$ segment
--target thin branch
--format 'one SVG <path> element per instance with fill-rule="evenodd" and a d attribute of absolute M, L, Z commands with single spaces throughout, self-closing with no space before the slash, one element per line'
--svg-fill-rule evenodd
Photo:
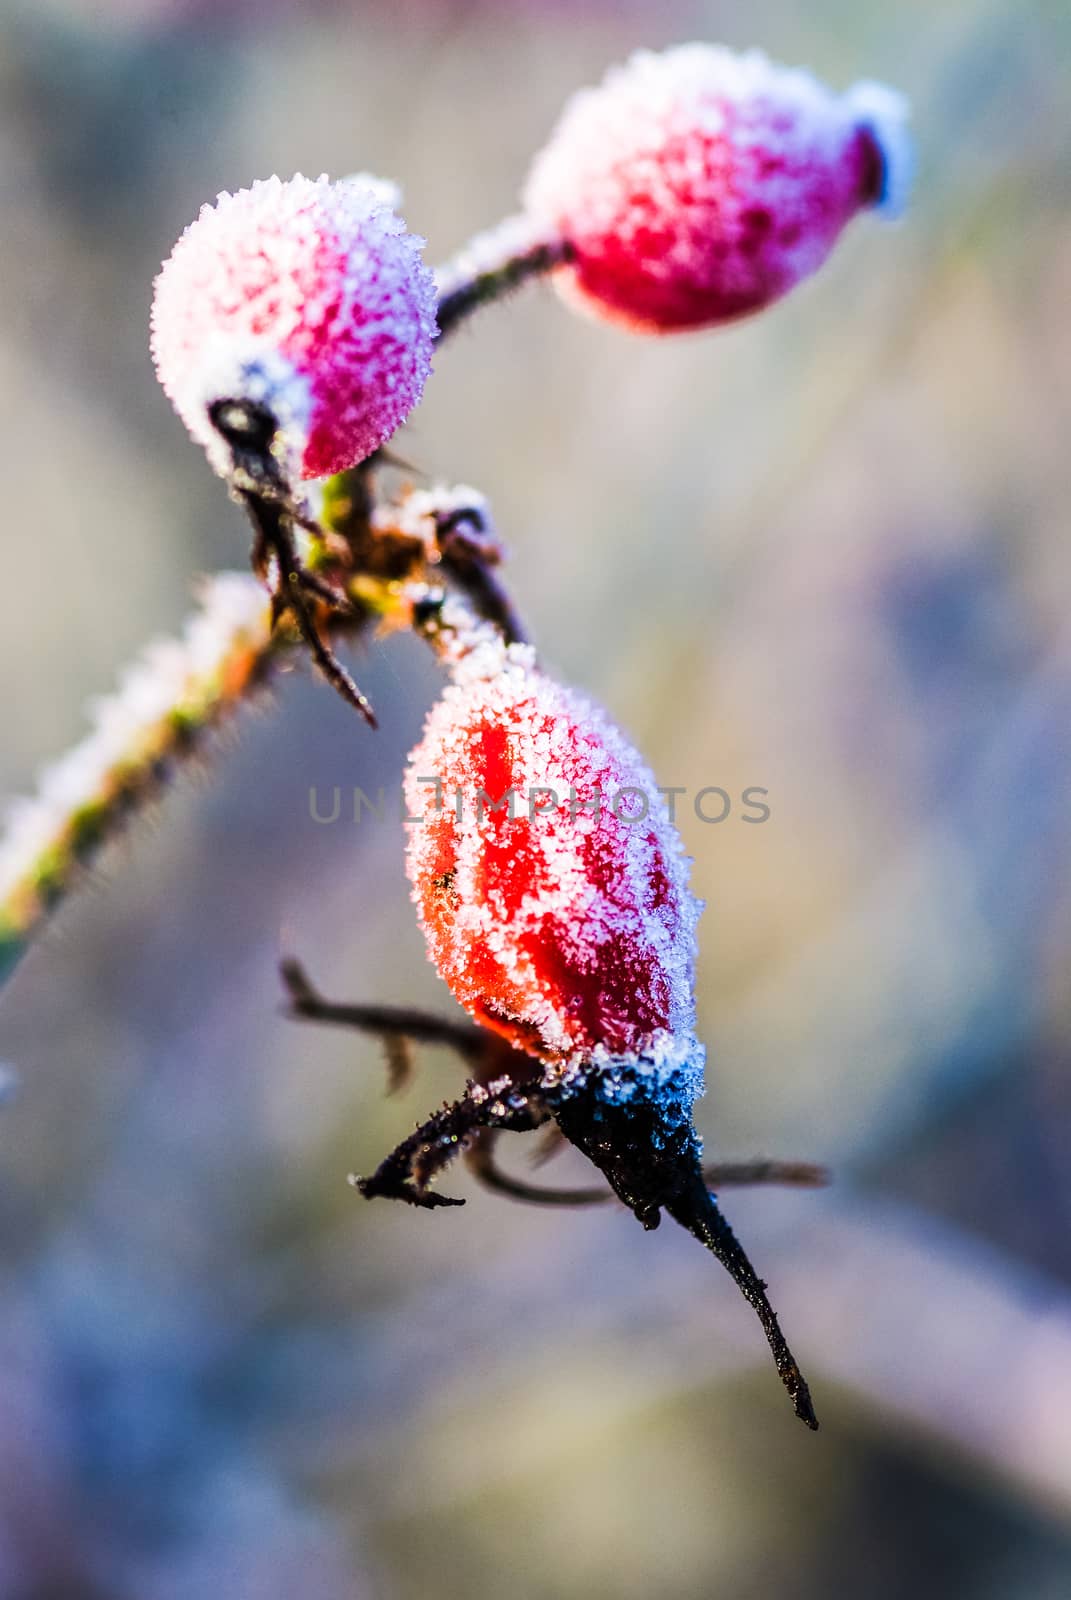
<path fill-rule="evenodd" d="M 530 1183 L 502 1170 L 496 1163 L 494 1129 L 474 1141 L 465 1154 L 467 1165 L 486 1187 L 505 1196 L 528 1204 L 570 1208 L 605 1204 L 617 1198 L 608 1186 L 594 1187 L 555 1188 Z M 758 1159 L 748 1162 L 715 1163 L 703 1169 L 704 1182 L 713 1190 L 730 1187 L 772 1186 L 817 1188 L 827 1186 L 831 1181 L 829 1169 L 807 1162 Z"/>
<path fill-rule="evenodd" d="M 443 1045 L 453 1049 L 471 1066 L 487 1053 L 488 1031 L 474 1024 L 430 1015 L 414 1008 L 383 1005 L 361 1005 L 329 1001 L 317 990 L 299 961 L 288 957 L 280 962 L 280 975 L 289 999 L 287 1014 L 296 1020 L 310 1020 L 335 1026 L 343 1026 L 383 1038 L 402 1039 L 412 1042 Z"/>
<path fill-rule="evenodd" d="M 0 984 L 7 978 L 50 913 L 60 904 L 88 865 L 134 814 L 154 799 L 208 731 L 218 726 L 265 681 L 273 654 L 292 640 L 288 632 L 272 633 L 270 600 L 262 584 L 250 574 L 227 572 L 205 583 L 197 609 L 179 639 L 156 642 L 123 674 L 117 693 L 94 704 L 90 733 L 64 757 L 43 772 L 35 796 L 13 802 L 8 809 L 0 849 Z"/>
<path fill-rule="evenodd" d="M 449 336 L 476 310 L 509 294 L 531 279 L 546 275 L 570 259 L 571 249 L 563 239 L 542 233 L 524 216 L 515 216 L 506 219 L 495 228 L 474 238 L 459 254 L 437 269 L 439 340 Z"/>

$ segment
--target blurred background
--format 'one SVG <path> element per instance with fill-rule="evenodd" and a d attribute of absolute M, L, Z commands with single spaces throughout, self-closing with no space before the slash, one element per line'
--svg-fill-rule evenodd
<path fill-rule="evenodd" d="M 416 1599 L 420 1597 L 1065 1600 L 1071 1593 L 1071 631 L 1071 318 L 1071 12 L 1009 0 L 749 1 L 398 0 L 391 6 L 273 0 L 4 0 L 0 8 L 0 391 L 4 519 L 2 792 L 18 793 L 83 730 L 83 706 L 149 637 L 179 626 L 197 573 L 245 562 L 246 527 L 157 389 L 146 349 L 150 281 L 202 201 L 268 173 L 374 170 L 397 180 L 433 263 L 511 208 L 527 165 L 568 93 L 638 46 L 709 37 L 808 65 L 835 86 L 877 76 L 911 96 L 921 161 L 914 206 L 898 229 L 856 222 L 821 275 L 764 317 L 709 336 L 646 342 L 572 317 L 544 287 L 484 315 L 448 348 L 400 448 L 430 475 L 478 484 L 492 499 L 524 611 L 549 663 L 607 704 L 667 785 L 769 790 L 766 824 L 679 817 L 704 899 L 699 1011 L 712 1069 L 699 1120 L 711 1155 L 823 1159 L 837 1176 L 825 1194 L 741 1193 L 726 1200 L 811 1379 L 824 1429 L 811 1437 L 791 1417 L 754 1319 L 725 1276 L 676 1229 L 646 1237 L 624 1212 L 539 1213 L 453 1179 L 469 1206 L 433 1215 L 359 1202 L 348 1185 L 459 1084 L 454 1064 L 429 1051 L 417 1087 L 389 1101 L 375 1046 L 282 1020 L 274 966 L 285 947 L 335 996 L 448 1008 L 406 901 L 400 822 L 317 825 L 308 792 L 396 785 L 438 682 L 418 643 L 375 644 L 355 665 L 383 723 L 375 738 L 303 670 L 145 821 L 19 970 L 0 1003 L 0 1052 L 22 1084 L 0 1115 L 0 1591 L 1 1600 Z"/>

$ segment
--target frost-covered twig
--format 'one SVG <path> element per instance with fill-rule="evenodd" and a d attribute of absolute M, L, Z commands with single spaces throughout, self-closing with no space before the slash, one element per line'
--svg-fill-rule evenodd
<path fill-rule="evenodd" d="M 272 597 L 253 573 L 226 572 L 205 581 L 200 604 L 179 639 L 158 641 L 122 675 L 118 692 L 93 705 L 91 731 L 77 746 L 42 774 L 36 795 L 10 804 L 0 833 L 0 985 L 4 982 L 52 910 L 63 900 L 83 869 L 135 813 L 154 801 L 182 758 L 265 681 L 274 654 L 298 644 L 297 632 L 285 624 L 272 628 Z M 513 639 L 521 630 L 504 590 L 490 571 L 501 557 L 485 498 L 467 485 L 406 492 L 397 500 L 365 505 L 346 473 L 328 485 L 316 558 L 337 586 L 342 608 L 325 608 L 324 626 L 351 634 L 375 623 L 412 627 L 437 655 L 447 660 L 480 632 L 480 617 Z M 459 590 L 447 600 L 443 579 Z M 340 546 L 334 557 L 326 547 L 332 539 Z"/>
<path fill-rule="evenodd" d="M 450 334 L 474 311 L 507 295 L 530 279 L 544 275 L 568 261 L 572 252 L 566 241 L 522 216 L 513 216 L 470 241 L 460 253 L 434 271 L 438 296 L 437 318 L 440 340 Z"/>
<path fill-rule="evenodd" d="M 10 804 L 0 845 L 0 982 L 6 978 L 51 910 L 63 899 L 80 872 L 132 815 L 157 795 L 179 761 L 263 681 L 273 652 L 290 637 L 286 631 L 272 634 L 270 599 L 253 575 L 226 571 L 205 582 L 198 608 L 178 639 L 157 641 L 124 674 L 116 693 L 93 704 L 91 731 L 76 747 L 42 774 L 36 794 Z"/>

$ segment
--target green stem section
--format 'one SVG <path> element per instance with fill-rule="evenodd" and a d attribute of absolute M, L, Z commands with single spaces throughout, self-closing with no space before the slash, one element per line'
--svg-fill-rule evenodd
<path fill-rule="evenodd" d="M 96 856 L 136 812 L 153 800 L 192 750 L 265 680 L 272 656 L 291 641 L 287 631 L 272 632 L 270 599 L 252 574 L 223 573 L 208 581 L 180 639 L 156 642 L 124 675 L 117 693 L 96 705 L 91 730 L 64 758 L 42 774 L 36 796 L 12 804 L 0 843 L 0 984 L 6 981 L 38 931 Z"/>

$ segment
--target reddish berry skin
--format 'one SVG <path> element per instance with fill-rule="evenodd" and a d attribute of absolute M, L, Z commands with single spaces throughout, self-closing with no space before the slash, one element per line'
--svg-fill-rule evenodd
<path fill-rule="evenodd" d="M 465 659 L 430 716 L 406 772 L 408 836 L 407 869 L 431 958 L 459 1001 L 473 1016 L 546 1064 L 573 1064 L 647 1054 L 660 1064 L 688 1061 L 701 1072 L 693 1027 L 694 928 L 701 907 L 688 890 L 686 861 L 651 772 L 599 710 L 540 671 L 527 648 L 486 643 Z M 512 819 L 503 800 L 511 789 L 516 796 Z M 542 787 L 554 790 L 554 798 L 532 793 Z"/>
<path fill-rule="evenodd" d="M 419 259 L 423 241 L 407 232 L 392 208 L 396 195 L 391 186 L 369 178 L 312 181 L 299 175 L 286 182 L 274 177 L 233 194 L 221 194 L 184 232 L 155 282 L 151 345 L 160 381 L 193 436 L 206 447 L 216 469 L 226 474 L 231 459 L 208 419 L 207 405 L 220 398 L 247 398 L 267 404 L 277 418 L 290 469 L 305 479 L 330 474 L 363 460 L 393 433 L 420 398 L 428 374 L 436 327 L 434 281 Z"/>
<path fill-rule="evenodd" d="M 574 261 L 555 276 L 563 295 L 584 311 L 641 332 L 666 333 L 728 322 L 768 306 L 821 265 L 847 222 L 862 208 L 898 209 L 907 179 L 906 104 L 890 90 L 867 83 L 836 97 L 806 72 L 777 67 L 756 51 L 740 57 L 718 47 L 693 43 L 658 54 L 643 51 L 609 74 L 601 86 L 575 96 L 530 174 L 523 203 L 536 224 L 557 230 L 574 250 Z"/>

